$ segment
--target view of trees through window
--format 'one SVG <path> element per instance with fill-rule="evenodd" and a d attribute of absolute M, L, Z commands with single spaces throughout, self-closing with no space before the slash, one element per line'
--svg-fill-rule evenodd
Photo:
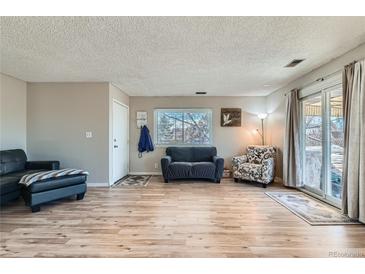
<path fill-rule="evenodd" d="M 323 188 L 322 183 L 322 115 L 322 111 L 321 96 L 317 96 L 307 100 L 303 102 L 304 126 L 304 179 L 305 185 L 309 186 L 315 189 L 320 190 Z"/>
<path fill-rule="evenodd" d="M 342 193 L 342 177 L 343 167 L 344 145 L 344 122 L 342 110 L 343 106 L 343 100 L 342 95 L 334 94 L 330 99 L 330 115 L 329 120 L 330 148 L 330 179 L 329 192 L 335 197 L 341 199 Z"/>
<path fill-rule="evenodd" d="M 322 105 L 322 96 L 320 95 L 307 99 L 303 101 L 304 157 L 304 172 L 303 177 L 305 185 L 309 186 L 335 198 L 341 199 L 344 144 L 342 102 L 341 90 L 335 90 L 327 95 L 329 99 L 325 106 Z M 324 169 L 328 172 L 327 176 L 324 176 Z M 327 166 L 327 170 L 323 168 L 323 164 Z M 323 111 L 324 106 L 327 113 Z M 325 145 L 327 149 L 323 149 Z M 322 162 L 325 158 L 325 163 Z"/>
<path fill-rule="evenodd" d="M 156 138 L 156 144 L 169 145 L 173 144 L 180 145 L 192 145 L 211 144 L 211 110 L 156 110 L 156 120 L 157 122 L 155 131 L 157 131 Z"/>

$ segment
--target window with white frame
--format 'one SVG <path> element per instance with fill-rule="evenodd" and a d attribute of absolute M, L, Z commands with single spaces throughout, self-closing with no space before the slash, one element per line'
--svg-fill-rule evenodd
<path fill-rule="evenodd" d="M 155 109 L 154 114 L 155 126 L 154 130 L 155 136 L 155 145 L 208 145 L 212 143 L 212 111 L 209 109 Z"/>

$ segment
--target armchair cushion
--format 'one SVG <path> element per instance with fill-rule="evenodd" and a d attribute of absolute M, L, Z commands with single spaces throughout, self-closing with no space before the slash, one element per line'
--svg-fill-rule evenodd
<path fill-rule="evenodd" d="M 242 156 L 237 156 L 233 157 L 232 163 L 233 169 L 234 171 L 238 170 L 238 167 L 243 163 L 249 162 L 248 161 L 247 155 L 240 155 Z"/>
<path fill-rule="evenodd" d="M 264 146 L 252 145 L 247 147 L 247 152 L 248 162 L 257 164 L 261 164 L 264 159 L 273 158 L 275 157 L 276 150 L 274 147 L 270 146 Z"/>
<path fill-rule="evenodd" d="M 269 183 L 274 180 L 274 175 L 275 163 L 274 158 L 269 158 L 262 161 L 262 181 L 266 183 Z"/>
<path fill-rule="evenodd" d="M 260 181 L 260 180 L 262 176 L 262 166 L 261 164 L 245 163 L 244 163 L 239 166 L 238 170 L 234 172 L 234 177 L 238 176 L 240 179 L 254 181 Z"/>

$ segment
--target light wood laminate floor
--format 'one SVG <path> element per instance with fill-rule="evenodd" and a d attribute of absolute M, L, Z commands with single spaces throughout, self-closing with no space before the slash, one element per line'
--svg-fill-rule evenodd
<path fill-rule="evenodd" d="M 270 185 L 266 190 L 254 185 L 235 183 L 230 179 L 226 179 L 219 184 L 201 182 L 171 183 L 165 184 L 160 176 L 153 176 L 147 187 L 100 188 L 89 188 L 84 200 L 67 199 L 42 206 L 40 213 L 32 213 L 20 200 L 1 210 L 1 257 L 327 257 L 334 253 L 365 256 L 365 225 L 311 226 L 265 195 L 265 191 L 287 190 L 279 185 Z"/>

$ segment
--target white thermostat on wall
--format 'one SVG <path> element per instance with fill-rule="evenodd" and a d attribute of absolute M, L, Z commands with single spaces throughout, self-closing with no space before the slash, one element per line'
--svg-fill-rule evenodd
<path fill-rule="evenodd" d="M 136 117 L 137 124 L 137 128 L 140 128 L 147 124 L 147 112 L 144 112 L 138 111 Z"/>

